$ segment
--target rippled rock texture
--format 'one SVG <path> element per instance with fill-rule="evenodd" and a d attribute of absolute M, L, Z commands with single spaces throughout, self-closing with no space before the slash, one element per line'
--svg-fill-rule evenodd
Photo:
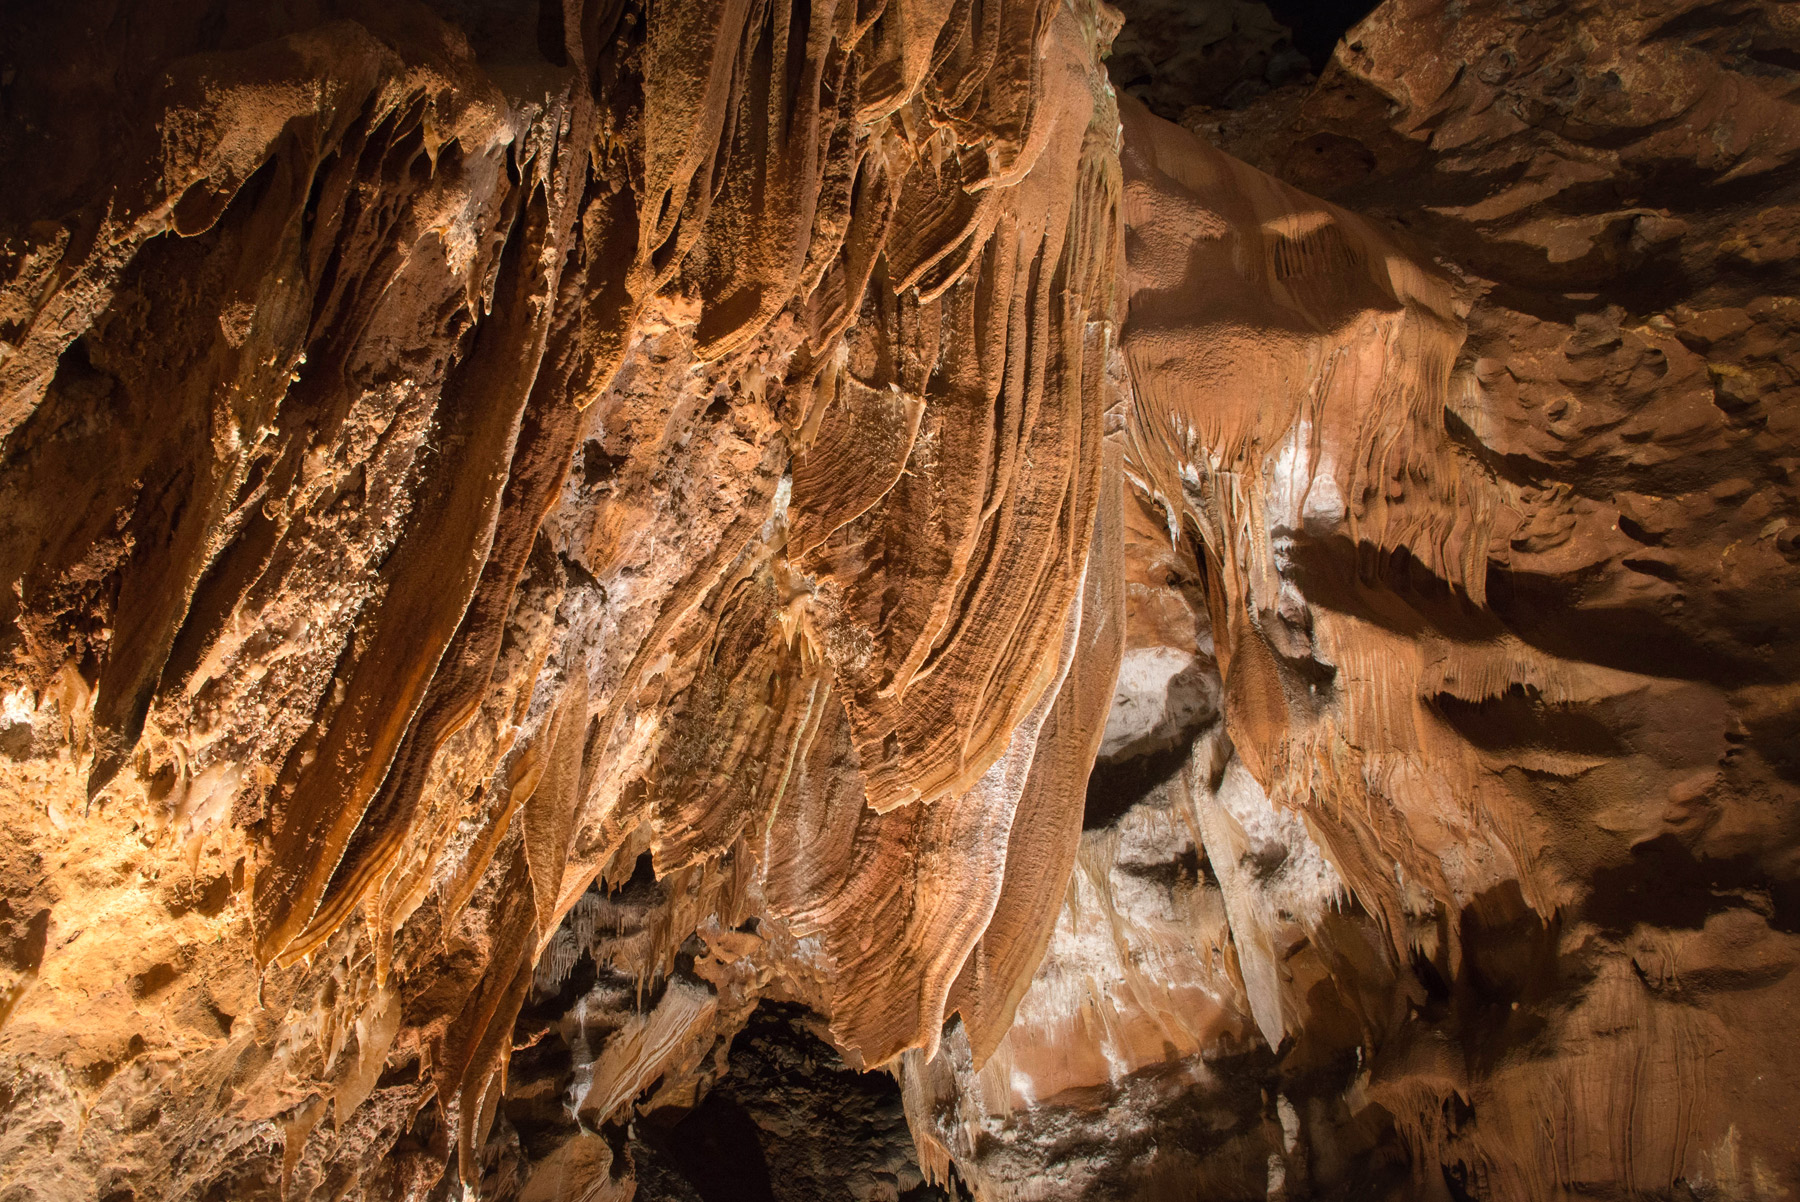
<path fill-rule="evenodd" d="M 535 1169 L 629 1193 L 629 1149 L 589 1137 L 530 1161 L 504 1155 L 514 1030 L 533 989 L 556 991 L 599 931 L 629 983 L 606 1031 L 570 1017 L 582 1077 L 567 1101 L 581 1135 L 700 1089 L 711 1052 L 771 989 L 813 1004 L 850 1058 L 870 1065 L 937 1038 L 951 985 L 983 934 L 1019 975 L 1027 931 L 989 922 L 1004 887 L 1055 898 L 1058 874 L 1008 869 L 1007 831 L 1029 789 L 1078 793 L 1087 768 L 1076 748 L 1027 788 L 1037 738 L 1072 671 L 1096 677 L 1079 603 L 1103 489 L 1122 495 L 1100 449 L 1116 351 L 1117 117 L 1098 65 L 1110 15 L 1066 5 L 383 4 L 83 6 L 8 14 L 8 189 L 4 386 L 8 893 L 6 1189 L 46 1197 L 392 1196 L 545 1189 Z M 581 909 L 593 881 L 628 883 L 644 857 L 654 895 L 636 925 Z"/>
<path fill-rule="evenodd" d="M 76 2 L 0 13 L 0 569 L 0 1199 L 914 1198 L 1776 1199 L 1800 1189 L 1794 963 L 1800 956 L 1800 663 L 1794 257 L 1800 247 L 1800 24 L 1786 5 L 1390 0 L 1350 31 L 1315 85 L 1277 63 L 1286 36 L 1258 4 L 1202 5 L 1179 17 L 1264 80 L 1220 111 L 1204 88 L 1155 116 L 1105 74 L 1120 14 L 1095 0 L 298 3 Z"/>

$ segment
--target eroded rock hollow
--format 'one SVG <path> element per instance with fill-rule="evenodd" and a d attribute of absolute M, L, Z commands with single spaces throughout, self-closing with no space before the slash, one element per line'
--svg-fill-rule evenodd
<path fill-rule="evenodd" d="M 1769 0 L 1387 0 L 1347 29 L 1241 0 L 515 0 L 78 0 L 0 10 L 0 1200 L 459 1199 L 578 1202 L 858 1199 L 1780 1200 L 1800 1190 L 1800 623 L 1800 10 Z"/>

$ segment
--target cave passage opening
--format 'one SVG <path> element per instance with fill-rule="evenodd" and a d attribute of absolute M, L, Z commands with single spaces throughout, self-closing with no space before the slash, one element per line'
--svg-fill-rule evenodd
<path fill-rule="evenodd" d="M 1263 0 L 1275 19 L 1291 31 L 1292 47 L 1306 58 L 1315 74 L 1322 73 L 1339 41 L 1377 6 L 1372 0 Z"/>
<path fill-rule="evenodd" d="M 1191 107 L 1241 109 L 1274 90 L 1305 88 L 1324 70 L 1340 40 L 1376 6 L 1371 0 L 1116 0 L 1126 19 L 1107 60 L 1114 86 L 1145 103 L 1157 115 L 1179 123 Z"/>

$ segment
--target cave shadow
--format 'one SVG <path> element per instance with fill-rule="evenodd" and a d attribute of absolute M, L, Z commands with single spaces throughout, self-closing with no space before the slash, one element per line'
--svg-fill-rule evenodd
<path fill-rule="evenodd" d="M 1293 580 L 1311 604 L 1367 621 L 1397 635 L 1413 638 L 1428 632 L 1464 642 L 1487 641 L 1505 633 L 1558 658 L 1662 678 L 1701 682 L 1729 690 L 1778 678 L 1769 664 L 1732 654 L 1648 609 L 1584 602 L 1597 582 L 1589 575 L 1566 578 L 1515 570 L 1490 559 L 1485 574 L 1486 605 L 1435 573 L 1403 547 L 1385 552 L 1371 544 L 1336 535 L 1326 538 L 1297 538 L 1290 549 Z"/>

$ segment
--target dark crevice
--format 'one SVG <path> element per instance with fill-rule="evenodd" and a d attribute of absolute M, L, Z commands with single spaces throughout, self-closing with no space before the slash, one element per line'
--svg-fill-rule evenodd
<path fill-rule="evenodd" d="M 639 1166 L 639 1199 L 696 1199 L 700 1202 L 804 1202 L 828 1198 L 859 1202 L 896 1198 L 902 1202 L 947 1202 L 953 1195 L 924 1182 L 905 1117 L 898 1084 L 888 1073 L 852 1071 L 815 1032 L 813 1018 L 803 1006 L 765 1001 L 731 1043 L 727 1074 L 713 1085 L 698 1106 L 681 1115 L 654 1114 L 638 1125 L 634 1158 Z"/>
<path fill-rule="evenodd" d="M 1178 776 L 1189 756 L 1189 746 L 1178 745 L 1120 761 L 1097 763 L 1090 775 L 1087 786 L 1083 822 L 1085 831 L 1109 827 L 1153 791 Z"/>
<path fill-rule="evenodd" d="M 1339 41 L 1377 6 L 1369 0 L 1265 0 L 1275 18 L 1292 31 L 1292 44 L 1307 60 L 1316 74 L 1323 72 Z"/>

